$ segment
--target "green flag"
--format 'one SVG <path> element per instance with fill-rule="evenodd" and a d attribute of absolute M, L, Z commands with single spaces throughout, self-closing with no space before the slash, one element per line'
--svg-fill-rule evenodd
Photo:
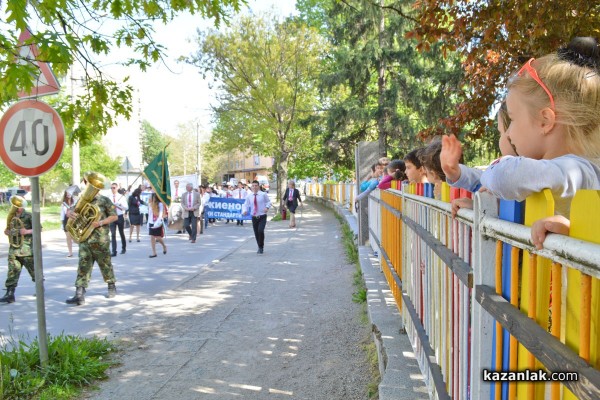
<path fill-rule="evenodd" d="M 144 170 L 144 175 L 161 201 L 169 207 L 171 203 L 170 175 L 168 168 L 166 150 L 166 146 L 149 164 Z"/>

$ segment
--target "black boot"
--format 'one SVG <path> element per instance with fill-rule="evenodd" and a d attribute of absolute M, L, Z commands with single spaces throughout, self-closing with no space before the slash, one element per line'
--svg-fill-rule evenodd
<path fill-rule="evenodd" d="M 75 295 L 71 298 L 67 299 L 66 302 L 68 304 L 72 304 L 81 305 L 85 304 L 85 298 L 84 296 L 85 292 L 85 288 L 83 287 L 76 287 L 76 291 Z"/>
<path fill-rule="evenodd" d="M 116 287 L 114 283 L 109 283 L 108 285 L 108 289 L 107 298 L 114 298 L 116 295 Z"/>
<path fill-rule="evenodd" d="M 14 303 L 15 301 L 15 295 L 14 297 L 15 288 L 13 287 L 7 287 L 6 289 L 6 293 L 4 297 L 0 298 L 0 303 Z"/>

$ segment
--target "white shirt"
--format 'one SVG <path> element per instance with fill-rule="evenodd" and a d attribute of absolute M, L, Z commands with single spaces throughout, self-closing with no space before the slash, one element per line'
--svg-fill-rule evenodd
<path fill-rule="evenodd" d="M 260 191 L 256 195 L 252 193 L 247 196 L 245 202 L 242 207 L 242 213 L 246 212 L 252 216 L 257 216 L 266 215 L 265 209 L 269 209 L 272 205 L 269 198 L 267 193 Z M 254 207 L 255 209 L 254 203 L 255 197 L 258 206 L 255 213 Z"/>
<path fill-rule="evenodd" d="M 152 207 L 148 207 L 148 219 L 147 224 L 150 228 L 150 225 L 162 219 L 163 219 L 163 212 L 164 208 L 162 203 L 159 203 L 158 206 L 159 211 L 159 215 L 157 217 L 155 221 L 154 218 Z"/>
<path fill-rule="evenodd" d="M 245 189 L 241 188 L 242 189 L 236 189 L 232 191 L 232 197 L 236 199 L 246 199 L 248 193 Z"/>
<path fill-rule="evenodd" d="M 209 202 L 210 200 L 211 195 L 207 192 L 206 191 L 203 195 L 202 193 L 201 200 L 200 213 L 204 212 L 204 208 L 205 204 Z"/>
<path fill-rule="evenodd" d="M 117 213 L 119 216 L 124 214 L 124 213 L 128 208 L 127 197 L 126 195 L 122 195 L 118 193 L 112 193 L 108 196 L 115 206 Z"/>

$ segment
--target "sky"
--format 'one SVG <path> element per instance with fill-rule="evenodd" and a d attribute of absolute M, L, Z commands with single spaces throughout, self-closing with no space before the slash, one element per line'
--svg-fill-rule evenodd
<path fill-rule="evenodd" d="M 179 17 L 167 27 L 161 25 L 157 27 L 155 37 L 158 42 L 168 47 L 166 64 L 156 64 L 145 73 L 129 70 L 131 77 L 130 83 L 139 90 L 141 119 L 147 120 L 160 131 L 166 134 L 175 134 L 178 125 L 191 121 L 198 121 L 202 130 L 209 132 L 211 119 L 209 107 L 213 97 L 208 87 L 208 83 L 203 80 L 198 68 L 176 61 L 181 56 L 187 56 L 193 53 L 197 48 L 196 44 L 190 42 L 196 37 L 196 28 L 207 29 L 213 26 L 211 21 L 204 21 L 198 16 L 184 15 Z M 256 13 L 273 9 L 275 13 L 285 17 L 295 12 L 295 0 L 254 0 L 249 2 L 249 9 Z"/>

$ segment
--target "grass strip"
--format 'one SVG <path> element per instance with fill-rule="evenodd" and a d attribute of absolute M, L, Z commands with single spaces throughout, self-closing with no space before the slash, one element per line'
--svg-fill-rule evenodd
<path fill-rule="evenodd" d="M 31 343 L 20 340 L 10 340 L 0 351 L 0 400 L 24 399 L 61 400 L 73 399 L 79 395 L 84 387 L 92 385 L 94 381 L 106 378 L 106 370 L 114 364 L 108 356 L 116 350 L 113 344 L 106 340 L 94 337 L 90 338 L 62 334 L 54 337 L 48 336 L 48 348 L 49 362 L 46 368 L 42 369 L 40 365 L 39 354 L 39 343 L 36 337 Z"/>

